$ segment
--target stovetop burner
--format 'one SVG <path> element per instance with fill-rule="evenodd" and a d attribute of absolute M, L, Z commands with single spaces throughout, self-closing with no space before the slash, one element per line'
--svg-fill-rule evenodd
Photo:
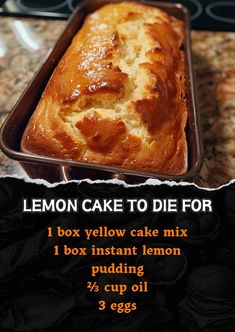
<path fill-rule="evenodd" d="M 205 0 L 167 0 L 168 2 L 181 3 L 187 7 L 191 14 L 191 20 L 192 28 L 196 29 L 211 30 L 235 31 L 235 0 L 227 1 Z M 68 18 L 74 9 L 80 2 L 80 0 L 7 0 L 0 11 L 0 15 L 14 15 L 34 17 L 37 16 L 43 17 L 64 19 Z"/>
<path fill-rule="evenodd" d="M 187 7 L 190 11 L 191 15 L 191 21 L 193 21 L 199 17 L 202 13 L 203 12 L 203 8 L 201 4 L 198 0 L 188 0 L 187 3 Z"/>
<path fill-rule="evenodd" d="M 67 0 L 65 1 L 49 0 L 51 1 L 45 0 L 36 1 L 28 0 L 15 0 L 16 5 L 20 8 L 19 9 L 26 11 L 29 10 L 48 11 L 56 11 L 60 9 L 62 9 L 67 6 Z"/>
<path fill-rule="evenodd" d="M 231 31 L 235 31 L 235 0 L 231 1 L 201 0 L 173 0 L 169 2 L 175 2 L 181 3 L 188 8 L 191 14 L 191 22 L 192 28 L 196 29 L 205 30 L 212 30 Z"/>
<path fill-rule="evenodd" d="M 76 0 L 68 0 L 68 6 L 71 11 L 73 11 L 76 7 L 78 3 L 78 1 Z"/>
<path fill-rule="evenodd" d="M 212 3 L 206 7 L 206 13 L 212 18 L 218 21 L 225 22 L 223 23 L 235 24 L 235 3 L 231 1 L 217 1 L 219 2 Z"/>

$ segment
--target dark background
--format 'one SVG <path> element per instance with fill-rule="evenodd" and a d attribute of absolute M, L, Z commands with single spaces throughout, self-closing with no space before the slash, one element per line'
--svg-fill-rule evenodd
<path fill-rule="evenodd" d="M 234 184 L 220 189 L 210 191 L 199 189 L 192 185 L 171 187 L 166 185 L 125 188 L 121 185 L 103 184 L 72 183 L 51 188 L 36 184 L 26 183 L 19 179 L 1 178 L 0 184 L 0 331 L 7 331 L 128 331 L 158 331 L 162 332 L 187 331 L 235 331 L 235 201 Z M 48 239 L 47 234 L 47 226 L 75 228 L 106 226 L 113 228 L 141 228 L 145 226 L 161 229 L 178 225 L 189 230 L 189 237 L 186 241 L 182 238 L 172 240 L 168 238 L 146 239 L 115 239 L 109 240 L 97 239 L 94 243 L 98 246 L 140 246 L 144 244 L 155 246 L 174 246 L 182 248 L 183 256 L 176 256 L 120 257 L 116 256 L 96 257 L 89 256 L 67 257 L 53 255 L 53 246 L 58 245 L 62 247 L 64 243 L 76 246 L 86 246 L 91 243 L 82 238 L 78 240 Z M 31 198 L 77 198 L 81 200 L 85 198 L 144 198 L 148 200 L 155 198 L 189 198 L 196 197 L 213 199 L 214 213 L 194 214 L 170 213 L 158 214 L 154 213 L 94 214 L 77 213 L 71 214 L 41 213 L 22 213 L 22 199 Z M 149 282 L 149 293 L 129 293 L 122 296 L 114 294 L 108 295 L 103 292 L 91 293 L 86 287 L 87 281 L 91 280 L 90 267 L 94 262 L 98 265 L 125 262 L 131 265 L 145 265 L 144 280 Z M 98 311 L 98 302 L 103 299 L 109 304 L 113 302 L 137 302 L 138 310 L 130 314 L 119 314 L 110 310 Z M 100 276 L 94 279 L 101 285 L 108 282 L 123 282 L 131 285 L 142 280 L 134 275 Z"/>
<path fill-rule="evenodd" d="M 231 0 L 227 1 L 223 0 L 220 1 L 216 0 L 169 0 L 166 2 L 180 3 L 187 7 L 191 14 L 191 23 L 193 29 L 206 30 L 235 31 L 235 1 Z M 20 15 L 33 17 L 42 16 L 40 17 L 58 18 L 65 19 L 69 17 L 74 9 L 81 1 L 79 0 L 6 0 L 3 6 L 4 1 L 0 1 L 0 6 L 2 6 L 2 10 L 0 10 L 0 15 Z"/>

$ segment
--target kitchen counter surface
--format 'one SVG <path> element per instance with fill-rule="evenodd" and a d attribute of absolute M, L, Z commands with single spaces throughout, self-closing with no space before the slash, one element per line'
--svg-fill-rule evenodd
<path fill-rule="evenodd" d="M 200 186 L 217 187 L 235 178 L 235 33 L 227 32 L 214 32 L 192 31 L 193 64 L 196 76 L 196 86 L 198 98 L 198 109 L 200 114 L 204 149 L 203 165 L 199 175 L 194 181 Z M 0 124 L 2 123 L 23 91 L 50 51 L 66 25 L 66 21 L 61 21 L 37 19 L 22 19 L 6 17 L 0 17 Z M 0 175 L 12 175 L 27 176 L 18 163 L 8 158 L 0 151 Z"/>

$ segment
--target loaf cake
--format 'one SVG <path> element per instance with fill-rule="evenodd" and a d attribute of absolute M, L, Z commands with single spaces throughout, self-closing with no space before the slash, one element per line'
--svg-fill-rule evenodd
<path fill-rule="evenodd" d="M 187 144 L 185 130 L 187 115 L 186 77 L 184 43 L 184 29 L 183 22 L 155 7 L 133 2 L 122 2 L 107 4 L 87 17 L 54 71 L 36 108 L 25 130 L 21 144 L 22 150 L 28 153 L 98 164 L 121 167 L 129 169 L 175 175 L 184 174 L 187 169 Z"/>

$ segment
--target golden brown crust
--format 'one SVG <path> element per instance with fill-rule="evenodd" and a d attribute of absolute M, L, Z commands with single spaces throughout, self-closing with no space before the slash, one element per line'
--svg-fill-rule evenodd
<path fill-rule="evenodd" d="M 187 148 L 185 129 L 187 114 L 184 53 L 181 49 L 184 40 L 183 23 L 157 8 L 135 3 L 123 2 L 124 3 L 106 5 L 88 17 L 56 68 L 24 133 L 21 145 L 23 150 L 31 153 L 73 160 L 116 166 L 145 171 L 157 172 L 174 175 L 186 173 L 187 165 Z"/>

